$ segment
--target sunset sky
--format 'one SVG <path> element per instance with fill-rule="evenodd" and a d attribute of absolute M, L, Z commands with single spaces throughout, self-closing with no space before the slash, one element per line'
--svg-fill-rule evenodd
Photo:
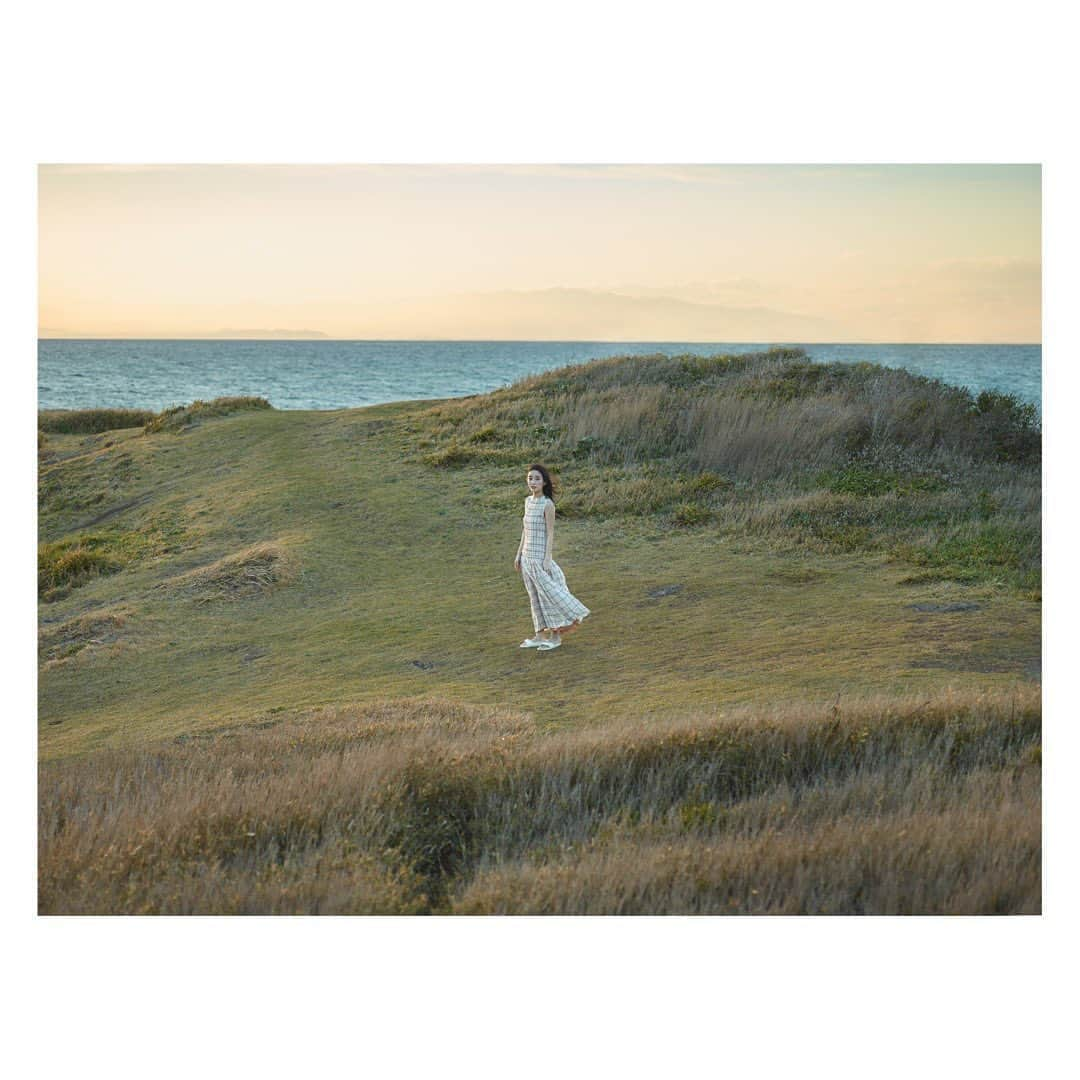
<path fill-rule="evenodd" d="M 44 165 L 39 171 L 39 332 L 42 337 L 323 336 L 334 338 L 450 338 L 729 341 L 1040 342 L 1041 244 L 1040 168 L 1036 165 L 890 166 L 744 165 Z"/>

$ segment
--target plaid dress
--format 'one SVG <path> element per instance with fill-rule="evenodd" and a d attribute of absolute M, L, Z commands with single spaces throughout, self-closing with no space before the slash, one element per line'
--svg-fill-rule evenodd
<path fill-rule="evenodd" d="M 563 571 L 552 559 L 550 575 L 543 569 L 543 561 L 547 552 L 545 510 L 548 500 L 545 495 L 535 500 L 532 496 L 525 498 L 524 537 L 521 559 L 521 571 L 524 584 L 529 597 L 535 632 L 543 630 L 565 631 L 576 627 L 591 612 L 569 592 Z"/>

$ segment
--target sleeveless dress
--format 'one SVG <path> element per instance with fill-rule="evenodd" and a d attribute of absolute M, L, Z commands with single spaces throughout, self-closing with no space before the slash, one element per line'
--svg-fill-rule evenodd
<path fill-rule="evenodd" d="M 535 632 L 546 630 L 565 632 L 575 628 L 591 611 L 569 592 L 563 571 L 552 559 L 550 575 L 543 569 L 543 561 L 547 551 L 547 535 L 544 509 L 549 501 L 546 496 L 535 498 L 530 496 L 525 498 L 524 537 L 521 558 L 522 579 L 529 597 Z"/>

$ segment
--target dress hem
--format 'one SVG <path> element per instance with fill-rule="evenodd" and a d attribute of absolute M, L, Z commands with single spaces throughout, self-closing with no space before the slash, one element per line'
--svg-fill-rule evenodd
<path fill-rule="evenodd" d="M 535 631 L 536 633 L 547 632 L 562 634 L 570 633 L 579 628 L 584 620 L 589 615 L 586 615 L 570 623 L 560 627 L 542 627 Z"/>

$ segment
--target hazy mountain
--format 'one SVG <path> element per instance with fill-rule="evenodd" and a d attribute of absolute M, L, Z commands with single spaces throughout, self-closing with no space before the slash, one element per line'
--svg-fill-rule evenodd
<path fill-rule="evenodd" d="M 405 301 L 358 313 L 356 337 L 385 337 L 492 338 L 545 340 L 816 341 L 835 339 L 838 328 L 827 320 L 765 307 L 697 303 L 665 296 L 633 296 L 605 291 L 563 288 L 539 290 L 472 293 Z"/>
<path fill-rule="evenodd" d="M 203 336 L 216 339 L 326 339 L 328 335 L 321 331 L 305 329 L 298 330 L 276 329 L 235 329 L 227 328 L 213 331 L 203 335 L 188 335 L 192 336 Z"/>

